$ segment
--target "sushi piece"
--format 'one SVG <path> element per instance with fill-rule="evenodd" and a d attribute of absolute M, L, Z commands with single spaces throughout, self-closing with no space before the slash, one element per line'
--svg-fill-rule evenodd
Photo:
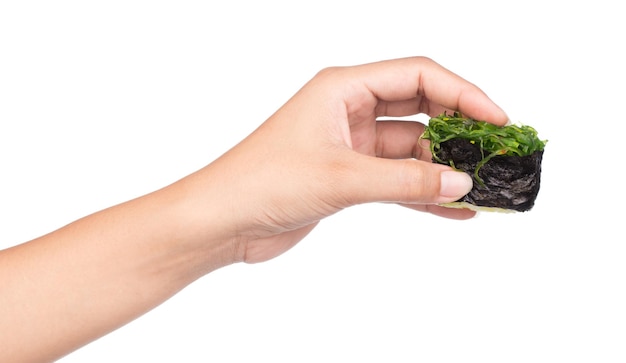
<path fill-rule="evenodd" d="M 464 117 L 456 111 L 452 116 L 445 113 L 430 119 L 420 139 L 429 140 L 433 162 L 447 165 L 467 173 L 472 177 L 474 183 L 471 191 L 456 202 L 444 204 L 445 206 L 478 210 L 512 212 L 525 212 L 533 209 L 540 187 L 541 167 L 544 148 L 547 142 L 539 139 L 535 129 L 526 125 L 509 125 L 501 127 L 486 122 Z"/>

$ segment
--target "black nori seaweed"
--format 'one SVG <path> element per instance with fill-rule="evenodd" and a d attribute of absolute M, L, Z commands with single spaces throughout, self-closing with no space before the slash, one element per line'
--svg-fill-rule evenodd
<path fill-rule="evenodd" d="M 452 161 L 455 168 L 462 170 L 469 174 L 474 182 L 473 189 L 458 202 L 467 202 L 476 206 L 493 207 L 523 212 L 529 210 L 533 207 L 540 188 L 541 164 L 544 150 L 537 151 L 530 155 L 524 156 L 495 156 L 479 168 L 478 175 L 482 179 L 484 184 L 477 180 L 474 175 L 477 164 L 486 156 L 481 153 L 480 147 L 463 138 L 456 138 L 441 143 L 436 155 L 443 161 Z M 433 158 L 433 162 L 440 162 Z"/>

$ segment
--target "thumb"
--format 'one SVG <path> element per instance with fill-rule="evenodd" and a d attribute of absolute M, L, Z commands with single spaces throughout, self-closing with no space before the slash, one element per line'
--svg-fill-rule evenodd
<path fill-rule="evenodd" d="M 450 167 L 444 165 L 413 159 L 387 159 L 357 154 L 352 161 L 348 180 L 345 185 L 349 188 L 346 195 L 351 195 L 355 204 L 371 202 L 391 202 L 409 204 L 431 204 L 453 202 L 464 196 L 472 189 L 473 183 L 471 177 L 463 172 L 456 171 Z"/>

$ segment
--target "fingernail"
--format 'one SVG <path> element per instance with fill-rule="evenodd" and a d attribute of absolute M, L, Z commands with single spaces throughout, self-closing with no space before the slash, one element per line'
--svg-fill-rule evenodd
<path fill-rule="evenodd" d="M 440 192 L 440 196 L 448 198 L 454 198 L 458 199 L 469 193 L 473 186 L 472 180 L 470 176 L 463 172 L 455 171 L 444 171 L 441 173 Z"/>

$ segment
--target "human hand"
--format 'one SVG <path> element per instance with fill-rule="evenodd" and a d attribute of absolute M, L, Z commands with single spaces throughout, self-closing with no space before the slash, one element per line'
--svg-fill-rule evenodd
<path fill-rule="evenodd" d="M 481 90 L 427 58 L 415 57 L 350 67 L 330 68 L 321 71 L 272 116 L 242 142 L 202 169 L 162 189 L 87 216 L 44 236 L 0 252 L 0 283 L 3 287 L 0 302 L 4 315 L 11 318 L 0 331 L 0 340 L 11 349 L 0 351 L 0 360 L 19 361 L 51 361 L 115 329 L 156 306 L 199 277 L 234 262 L 262 262 L 283 253 L 299 241 L 322 219 L 352 205 L 371 202 L 397 203 L 418 210 L 456 219 L 470 218 L 475 213 L 469 210 L 447 209 L 436 204 L 457 200 L 472 188 L 470 176 L 442 165 L 431 163 L 429 151 L 417 142 L 425 126 L 417 122 L 376 121 L 381 116 L 403 116 L 424 113 L 432 115 L 455 109 L 473 118 L 504 125 L 508 118 Z"/>
<path fill-rule="evenodd" d="M 246 139 L 198 174 L 207 176 L 219 192 L 206 202 L 230 207 L 221 210 L 220 218 L 231 227 L 231 239 L 237 243 L 235 259 L 251 263 L 263 261 L 279 255 L 297 243 L 322 219 L 352 205 L 371 202 L 390 202 L 453 219 L 471 218 L 476 212 L 463 209 L 448 209 L 437 204 L 457 200 L 471 190 L 472 181 L 465 173 L 457 172 L 448 167 L 431 163 L 430 151 L 417 143 L 425 125 L 418 122 L 398 121 L 376 121 L 381 116 L 399 117 L 424 113 L 432 116 L 447 111 L 459 111 L 468 116 L 501 125 L 507 122 L 507 115 L 477 87 L 427 58 L 416 57 L 379 62 L 351 67 L 335 67 L 322 70 L 282 107 Z"/>

